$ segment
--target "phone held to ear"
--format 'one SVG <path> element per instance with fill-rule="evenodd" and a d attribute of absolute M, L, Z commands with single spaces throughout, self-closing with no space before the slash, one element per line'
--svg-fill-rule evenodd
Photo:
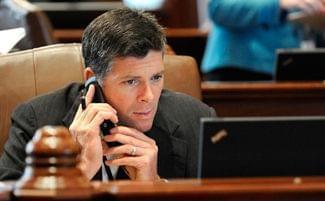
<path fill-rule="evenodd" d="M 97 81 L 96 77 L 94 76 L 90 78 L 85 82 L 85 88 L 82 96 L 85 97 L 90 86 L 90 85 L 94 85 L 95 89 L 95 92 L 93 98 L 92 103 L 106 103 L 105 97 L 104 97 L 102 89 Z M 116 126 L 109 120 L 104 120 L 104 121 L 100 126 L 101 131 L 103 136 L 110 134 L 110 129 Z M 121 145 L 119 142 L 107 142 L 108 146 L 111 147 Z M 84 110 L 86 106 L 84 104 L 83 108 Z"/>

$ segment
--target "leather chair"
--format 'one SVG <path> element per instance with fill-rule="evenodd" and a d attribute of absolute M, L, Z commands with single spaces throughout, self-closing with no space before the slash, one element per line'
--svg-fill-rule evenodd
<path fill-rule="evenodd" d="M 53 35 L 52 31 L 52 27 L 50 22 L 45 13 L 35 6 L 25 0 L 0 0 L 0 30 L 21 27 L 25 28 L 26 36 L 13 48 L 20 50 L 24 50 L 38 47 L 55 43 L 56 41 Z"/>
<path fill-rule="evenodd" d="M 0 82 L 0 153 L 2 152 L 3 146 L 7 138 L 10 125 L 10 115 L 14 108 L 19 104 L 33 97 L 59 88 L 71 82 L 79 82 L 83 81 L 82 73 L 84 67 L 80 44 L 57 44 L 8 54 L 0 56 L 0 75 L 2 75 Z M 200 78 L 196 61 L 192 57 L 186 56 L 166 55 L 164 60 L 165 64 L 165 88 L 176 91 L 186 93 L 196 98 L 201 99 Z"/>

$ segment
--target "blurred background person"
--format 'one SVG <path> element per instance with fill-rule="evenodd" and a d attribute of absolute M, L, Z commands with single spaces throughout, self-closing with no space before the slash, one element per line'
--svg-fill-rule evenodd
<path fill-rule="evenodd" d="M 208 7 L 210 18 L 214 22 L 210 33 L 202 62 L 202 71 L 205 80 L 228 81 L 271 80 L 273 76 L 276 56 L 275 51 L 279 48 L 296 48 L 300 46 L 301 39 L 301 35 L 298 28 L 286 20 L 288 12 L 295 10 L 300 10 L 309 14 L 318 13 L 324 13 L 325 9 L 325 0 L 210 0 Z"/>

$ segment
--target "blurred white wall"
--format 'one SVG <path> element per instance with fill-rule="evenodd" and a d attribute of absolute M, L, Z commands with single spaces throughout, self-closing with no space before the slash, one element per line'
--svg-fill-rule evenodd
<path fill-rule="evenodd" d="M 160 8 L 163 4 L 165 0 L 123 0 L 124 5 L 132 9 L 147 10 L 156 10 Z"/>

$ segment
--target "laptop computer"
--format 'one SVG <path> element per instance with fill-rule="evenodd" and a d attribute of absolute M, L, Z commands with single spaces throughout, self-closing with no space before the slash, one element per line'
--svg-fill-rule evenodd
<path fill-rule="evenodd" d="M 239 177 L 257 177 L 280 176 L 308 176 L 325 175 L 325 117 L 265 117 L 259 118 L 250 117 L 246 118 L 202 118 L 199 140 L 199 151 L 198 178 L 216 178 Z"/>
<path fill-rule="evenodd" d="M 292 49 L 281 49 L 277 50 L 277 57 L 275 73 L 275 80 L 284 81 L 300 81 L 321 80 L 325 80 L 325 48 L 320 48 L 312 50 Z"/>

